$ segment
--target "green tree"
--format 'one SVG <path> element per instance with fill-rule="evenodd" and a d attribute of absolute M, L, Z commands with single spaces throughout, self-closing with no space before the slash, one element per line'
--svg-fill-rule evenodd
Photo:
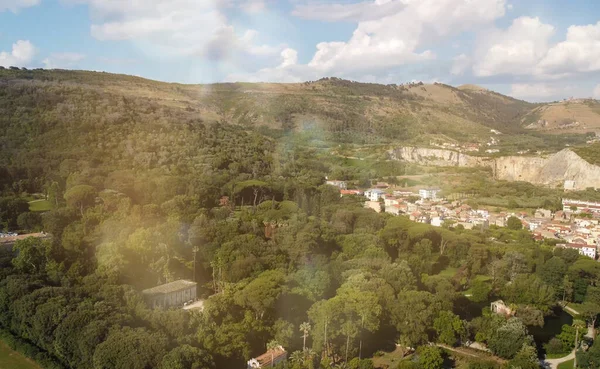
<path fill-rule="evenodd" d="M 438 315 L 434 322 L 434 328 L 438 335 L 438 340 L 443 343 L 451 346 L 455 345 L 460 336 L 463 332 L 465 328 L 462 320 L 456 315 L 449 311 L 441 311 Z"/>
<path fill-rule="evenodd" d="M 12 264 L 20 271 L 33 274 L 44 271 L 47 259 L 46 256 L 47 250 L 51 249 L 50 243 L 39 238 L 29 237 L 25 239 L 16 241 L 13 247 L 13 250 L 16 255 L 12 260 Z"/>
<path fill-rule="evenodd" d="M 511 318 L 491 335 L 488 341 L 490 350 L 495 354 L 506 359 L 512 359 L 523 347 L 523 345 L 531 345 L 533 339 L 528 334 L 527 328 L 519 318 Z"/>
<path fill-rule="evenodd" d="M 20 229 L 36 232 L 41 230 L 42 224 L 42 219 L 40 213 L 28 212 L 24 212 L 19 215 L 17 219 L 17 223 Z"/>
<path fill-rule="evenodd" d="M 472 293 L 471 300 L 478 303 L 487 302 L 489 298 L 491 291 L 491 286 L 489 282 L 480 279 L 476 279 L 472 285 Z"/>
<path fill-rule="evenodd" d="M 508 218 L 507 223 L 507 228 L 511 230 L 520 230 L 524 228 L 520 219 L 514 216 L 512 216 Z"/>
<path fill-rule="evenodd" d="M 172 349 L 162 359 L 159 369 L 206 369 L 215 368 L 215 365 L 211 356 L 201 349 L 185 344 Z"/>
<path fill-rule="evenodd" d="M 309 322 L 302 322 L 304 323 L 300 324 L 299 330 L 302 332 L 303 336 L 303 351 L 307 350 L 306 349 L 306 339 L 308 336 L 311 330 L 311 326 Z"/>
<path fill-rule="evenodd" d="M 87 185 L 76 185 L 65 192 L 64 197 L 68 205 L 79 210 L 82 216 L 85 208 L 90 206 L 94 204 L 97 195 L 97 191 L 94 187 Z"/>
<path fill-rule="evenodd" d="M 443 362 L 444 362 L 441 351 L 439 348 L 432 346 L 421 346 L 417 352 L 419 358 L 418 361 L 420 367 L 424 369 L 439 369 L 443 368 Z"/>

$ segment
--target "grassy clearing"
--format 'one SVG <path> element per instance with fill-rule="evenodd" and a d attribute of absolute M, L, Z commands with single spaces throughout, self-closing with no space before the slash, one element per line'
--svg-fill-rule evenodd
<path fill-rule="evenodd" d="M 5 369 L 42 369 L 36 363 L 17 352 L 9 348 L 4 342 L 0 341 L 0 368 Z"/>
<path fill-rule="evenodd" d="M 42 212 L 51 210 L 52 206 L 52 204 L 47 200 L 35 200 L 29 202 L 29 210 L 33 212 Z"/>
<path fill-rule="evenodd" d="M 490 276 L 482 275 L 476 275 L 472 280 L 471 284 L 472 286 L 475 282 L 479 282 L 479 281 L 483 282 L 487 282 L 491 281 L 492 278 Z M 471 287 L 463 292 L 464 295 L 470 296 L 473 294 L 472 287 Z"/>
<path fill-rule="evenodd" d="M 558 369 L 573 369 L 574 361 L 574 359 L 572 359 L 570 360 L 565 362 L 558 365 Z"/>
<path fill-rule="evenodd" d="M 395 368 L 399 362 L 403 360 L 402 351 L 400 348 L 396 348 L 394 351 L 385 353 L 381 356 L 376 356 L 371 359 L 375 368 Z M 403 358 L 405 360 L 411 356 L 409 355 Z"/>

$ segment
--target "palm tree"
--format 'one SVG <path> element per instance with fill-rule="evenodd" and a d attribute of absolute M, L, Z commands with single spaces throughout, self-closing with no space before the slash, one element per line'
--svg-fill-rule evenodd
<path fill-rule="evenodd" d="M 576 368 L 577 363 L 577 359 L 576 355 L 578 347 L 579 334 L 579 330 L 580 328 L 584 329 L 587 328 L 586 322 L 585 322 L 581 320 L 574 320 L 572 325 L 576 328 L 575 348 L 575 356 L 574 361 L 573 368 Z"/>
<path fill-rule="evenodd" d="M 274 365 L 274 352 L 280 345 L 276 340 L 272 340 L 267 343 L 267 351 L 270 352 L 271 356 L 271 367 L 275 366 Z"/>
<path fill-rule="evenodd" d="M 295 351 L 291 353 L 290 356 L 289 360 L 290 360 L 292 364 L 297 365 L 303 364 L 304 360 L 304 354 L 300 351 Z"/>
<path fill-rule="evenodd" d="M 303 332 L 303 351 L 307 350 L 306 349 L 306 339 L 311 329 L 311 326 L 309 322 L 304 322 L 300 324 L 299 330 L 302 332 Z"/>

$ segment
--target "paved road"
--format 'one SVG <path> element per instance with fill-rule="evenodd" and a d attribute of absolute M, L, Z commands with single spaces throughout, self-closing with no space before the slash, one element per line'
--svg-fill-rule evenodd
<path fill-rule="evenodd" d="M 567 361 L 571 360 L 575 358 L 575 350 L 570 354 L 562 358 L 552 359 L 546 359 L 541 361 L 541 363 L 544 368 L 553 369 L 557 369 L 560 364 Z"/>

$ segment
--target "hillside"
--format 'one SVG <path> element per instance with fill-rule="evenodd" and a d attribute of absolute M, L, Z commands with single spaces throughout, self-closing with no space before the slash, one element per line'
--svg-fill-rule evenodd
<path fill-rule="evenodd" d="M 208 85 L 188 85 L 158 82 L 137 77 L 84 71 L 0 69 L 0 173 L 0 186 L 21 178 L 29 178 L 29 187 L 40 187 L 41 183 L 31 184 L 32 178 L 44 178 L 57 167 L 66 173 L 76 170 L 99 178 L 113 170 L 156 170 L 152 181 L 161 181 L 160 176 L 191 167 L 196 173 L 213 164 L 225 167 L 243 154 L 239 148 L 266 135 L 276 140 L 286 133 L 304 132 L 330 144 L 407 144 L 428 145 L 433 141 L 457 144 L 476 143 L 483 145 L 490 140 L 491 128 L 500 131 L 498 148 L 510 152 L 523 149 L 559 151 L 567 144 L 585 143 L 584 136 L 546 136 L 524 130 L 520 122 L 539 106 L 478 88 L 456 88 L 441 84 L 383 85 L 353 82 L 334 78 L 296 84 L 274 84 L 228 83 Z M 261 144 L 255 144 L 257 150 L 262 150 Z"/>
<path fill-rule="evenodd" d="M 600 101 L 589 99 L 572 99 L 553 103 L 545 104 L 534 109 L 523 118 L 523 122 L 532 122 L 526 125 L 527 129 L 535 130 L 553 134 L 578 133 L 600 130 Z"/>

